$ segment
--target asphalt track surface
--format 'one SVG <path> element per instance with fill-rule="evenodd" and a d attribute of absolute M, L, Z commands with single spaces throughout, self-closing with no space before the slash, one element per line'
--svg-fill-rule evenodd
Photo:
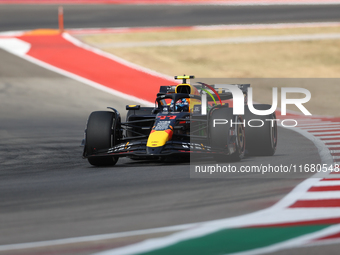
<path fill-rule="evenodd" d="M 220 179 L 189 179 L 189 163 L 180 163 L 142 162 L 123 159 L 113 168 L 93 168 L 82 158 L 80 145 L 86 120 L 92 110 L 104 110 L 108 106 L 112 106 L 123 112 L 128 102 L 42 68 L 27 62 L 0 49 L 0 166 L 0 215 L 1 223 L 0 244 L 10 244 L 125 231 L 158 227 L 224 218 L 244 214 L 268 207 L 280 199 L 302 180 L 295 175 L 291 178 L 277 179 L 253 178 L 245 173 L 244 178 Z M 252 165 L 260 163 L 287 164 L 319 163 L 320 159 L 317 150 L 311 142 L 295 132 L 279 129 L 279 146 L 275 157 L 259 157 L 247 158 L 237 165 Z M 19 15 L 19 23 L 4 24 L 0 21 L 3 30 L 32 28 L 41 24 L 37 16 L 35 22 L 24 24 L 24 15 Z M 102 24 L 84 22 L 83 26 L 97 27 Z M 6 8 L 13 9 L 21 7 L 7 6 L 0 6 L 1 13 Z M 33 8 L 53 8 L 51 5 Z M 73 26 L 80 27 L 81 19 Z M 139 26 L 146 25 L 138 22 Z"/>
<path fill-rule="evenodd" d="M 123 112 L 125 101 L 34 65 L 0 50 L 0 58 L 3 63 L 0 68 L 0 120 L 0 161 L 1 165 L 0 178 L 0 205 L 1 233 L 0 244 L 27 242 L 150 228 L 216 219 L 239 215 L 268 207 L 287 193 L 303 179 L 296 179 L 274 179 L 254 178 L 250 175 L 235 179 L 189 179 L 189 163 L 180 163 L 140 162 L 127 159 L 119 161 L 118 166 L 107 168 L 93 168 L 82 158 L 80 145 L 86 120 L 92 110 L 105 110 L 106 106 L 112 106 Z M 246 158 L 241 164 L 251 165 L 257 163 L 285 164 L 290 163 L 318 163 L 320 160 L 316 149 L 310 141 L 291 131 L 280 129 L 279 147 L 275 157 Z"/>
<path fill-rule="evenodd" d="M 240 7 L 224 6 L 164 6 L 151 5 L 153 6 L 133 5 L 128 6 L 120 5 L 64 5 L 64 12 L 65 28 L 127 27 L 146 26 L 186 26 L 201 25 L 234 24 L 272 23 L 340 21 L 340 5 L 294 6 L 244 6 Z M 0 31 L 36 29 L 39 28 L 58 28 L 58 6 L 54 5 L 0 5 Z"/>

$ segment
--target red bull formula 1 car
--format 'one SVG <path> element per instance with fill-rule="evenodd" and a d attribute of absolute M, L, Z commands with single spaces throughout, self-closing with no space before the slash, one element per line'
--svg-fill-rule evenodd
<path fill-rule="evenodd" d="M 183 79 L 182 83 L 176 86 L 161 86 L 156 98 L 155 107 L 141 107 L 137 105 L 126 105 L 127 113 L 125 122 L 121 121 L 120 113 L 116 109 L 108 107 L 111 111 L 96 111 L 91 113 L 88 119 L 84 138 L 82 143 L 84 147 L 83 158 L 87 158 L 90 164 L 96 166 L 104 166 L 115 165 L 120 157 L 129 157 L 134 159 L 163 158 L 172 155 L 178 155 L 203 154 L 212 156 L 217 162 L 237 161 L 241 160 L 246 152 L 250 155 L 274 155 L 277 144 L 277 127 L 275 113 L 263 116 L 257 116 L 250 112 L 247 106 L 247 91 L 250 84 L 239 84 L 235 85 L 242 93 L 244 97 L 244 115 L 233 115 L 233 109 L 226 101 L 233 98 L 233 93 L 222 84 L 216 85 L 210 85 L 203 83 L 192 85 L 186 82 L 194 76 L 175 76 L 175 79 Z M 259 104 L 253 106 L 260 111 L 270 109 L 270 105 Z M 261 121 L 262 125 L 254 127 L 247 124 L 250 119 Z"/>

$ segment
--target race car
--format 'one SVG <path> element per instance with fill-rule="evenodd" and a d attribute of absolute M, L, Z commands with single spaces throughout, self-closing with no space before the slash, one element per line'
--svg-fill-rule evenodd
<path fill-rule="evenodd" d="M 245 154 L 269 156 L 274 155 L 277 145 L 277 128 L 275 112 L 271 114 L 258 116 L 249 111 L 247 104 L 247 94 L 250 84 L 239 84 L 231 85 L 218 84 L 210 85 L 199 82 L 195 86 L 186 81 L 194 78 L 194 76 L 175 76 L 175 79 L 181 79 L 182 83 L 175 86 L 161 86 L 156 98 L 154 107 L 142 107 L 138 105 L 127 105 L 126 121 L 122 123 L 120 114 L 115 108 L 107 107 L 112 111 L 96 111 L 91 113 L 88 119 L 82 144 L 84 146 L 83 155 L 92 166 L 114 166 L 120 157 L 129 157 L 133 159 L 164 158 L 173 155 L 181 155 L 204 154 L 219 162 L 240 161 Z M 237 88 L 243 96 L 244 115 L 238 114 L 233 114 L 233 108 L 230 102 L 233 98 L 233 88 Z M 270 109 L 271 105 L 258 104 L 253 106 L 258 110 L 265 110 Z M 250 125 L 248 119 L 262 122 L 260 126 Z"/>

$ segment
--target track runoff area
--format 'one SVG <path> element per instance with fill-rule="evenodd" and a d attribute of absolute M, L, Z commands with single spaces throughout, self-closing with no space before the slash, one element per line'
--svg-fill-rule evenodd
<path fill-rule="evenodd" d="M 99 240 L 140 234 L 180 230 L 180 232 L 164 237 L 149 240 L 129 246 L 107 251 L 99 254 L 180 254 L 182 250 L 189 254 L 224 254 L 228 253 L 241 254 L 252 254 L 272 252 L 277 250 L 303 246 L 338 243 L 340 235 L 340 176 L 337 166 L 340 162 L 340 118 L 304 115 L 292 113 L 282 117 L 281 111 L 277 111 L 278 118 L 282 119 L 286 118 L 295 119 L 298 125 L 292 129 L 313 141 L 318 150 L 322 161 L 321 170 L 325 165 L 328 171 L 318 171 L 319 166 L 308 166 L 309 171 L 317 172 L 314 176 L 304 181 L 275 205 L 264 210 L 242 216 L 202 223 L 174 226 L 167 228 L 136 231 L 97 236 L 84 237 L 33 243 L 26 243 L 0 246 L 0 251 L 7 251 L 94 240 Z M 172 77 L 158 73 L 92 47 L 81 42 L 72 36 L 72 32 L 59 34 L 59 31 L 49 30 L 4 33 L 0 35 L 0 47 L 9 52 L 33 63 L 117 96 L 145 105 L 153 105 L 154 95 L 159 90 L 159 84 L 175 84 Z M 149 85 L 147 92 L 133 85 L 142 83 Z M 73 30 L 74 34 L 87 31 Z M 130 30 L 143 30 L 144 27 Z M 120 29 L 110 29 L 116 31 Z"/>

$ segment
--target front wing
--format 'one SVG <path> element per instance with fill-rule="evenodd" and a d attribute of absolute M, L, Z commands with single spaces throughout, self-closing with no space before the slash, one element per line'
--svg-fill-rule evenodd
<path fill-rule="evenodd" d="M 93 154 L 89 155 L 84 155 L 84 158 L 94 157 L 101 156 L 111 156 L 124 157 L 129 156 L 145 158 L 150 157 L 156 157 L 167 156 L 177 154 L 188 154 L 192 153 L 213 155 L 216 154 L 231 155 L 230 147 L 223 150 L 219 149 L 220 150 L 213 149 L 209 146 L 203 144 L 186 142 L 180 141 L 168 141 L 163 147 L 160 153 L 155 154 L 147 153 L 146 145 L 147 141 L 136 141 L 134 142 L 122 143 L 115 146 L 111 148 L 105 150 L 101 150 Z"/>

